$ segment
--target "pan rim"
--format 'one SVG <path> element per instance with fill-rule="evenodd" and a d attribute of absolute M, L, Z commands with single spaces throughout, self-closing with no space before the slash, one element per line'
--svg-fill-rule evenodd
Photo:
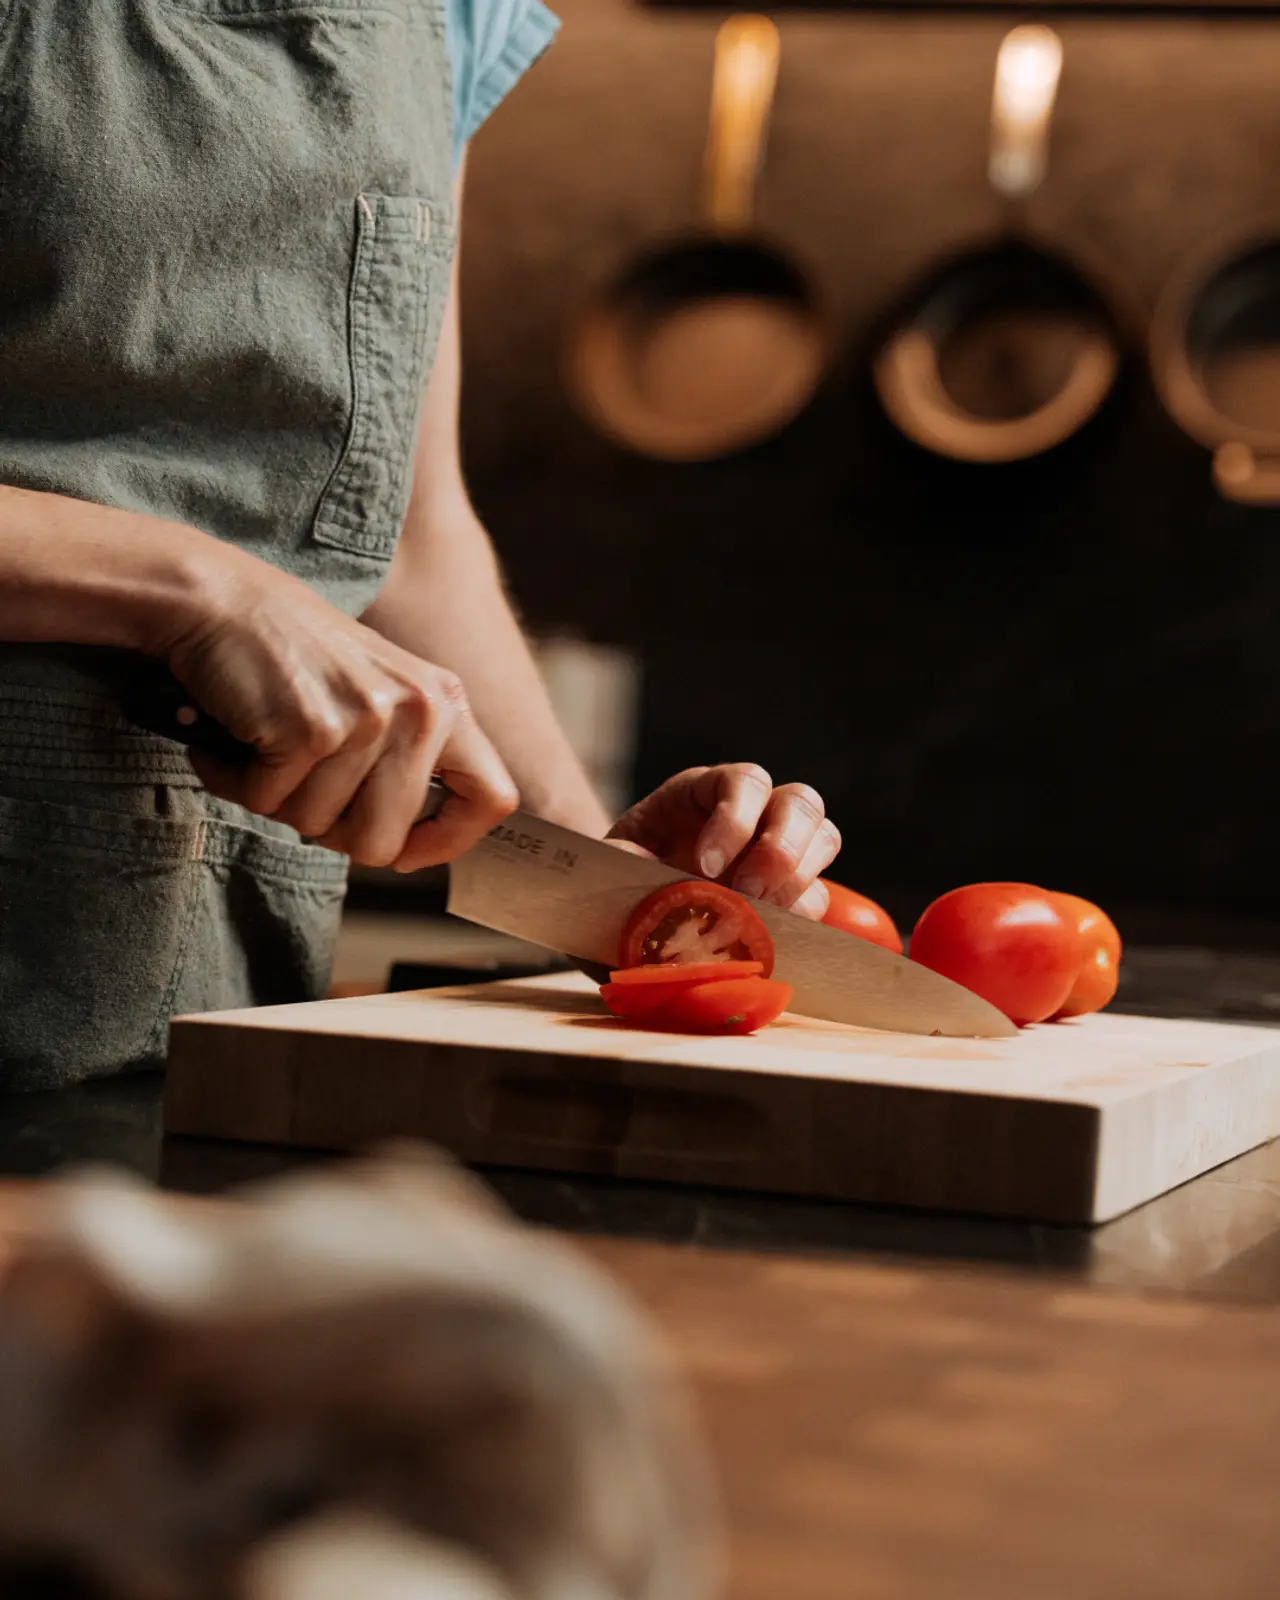
<path fill-rule="evenodd" d="M 1125 327 L 1133 318 L 1126 298 L 1113 290 L 1112 273 L 1102 271 L 1088 254 L 1065 249 L 1039 234 L 1020 230 L 1003 232 L 960 248 L 941 258 L 901 301 L 887 320 L 872 359 L 872 379 L 885 414 L 901 434 L 935 455 L 975 464 L 1006 464 L 1043 455 L 1077 434 L 1105 404 L 1118 379 L 1126 346 Z M 1013 418 L 985 418 L 966 411 L 948 396 L 938 365 L 938 343 L 924 313 L 930 301 L 940 298 L 942 286 L 965 269 L 1008 253 L 1040 258 L 1081 287 L 1085 304 L 1097 309 L 1084 346 L 1063 386 L 1032 412 Z"/>
<path fill-rule="evenodd" d="M 562 340 L 564 379 L 579 415 L 599 434 L 631 453 L 670 463 L 699 463 L 728 458 L 768 442 L 791 426 L 813 403 L 831 367 L 835 333 L 830 301 L 804 257 L 760 229 L 739 235 L 722 235 L 706 230 L 669 234 L 630 259 L 630 264 L 601 277 L 569 313 L 570 334 Z M 742 421 L 712 423 L 701 428 L 684 423 L 665 423 L 638 400 L 634 407 L 614 403 L 624 387 L 620 352 L 628 319 L 627 302 L 633 283 L 659 262 L 704 250 L 759 254 L 780 263 L 799 291 L 778 296 L 795 310 L 807 336 L 803 381 L 793 381 L 785 404 L 771 393 Z M 731 288 L 720 296 L 698 293 L 686 298 L 688 303 L 734 296 Z M 602 373 L 608 374 L 603 397 L 599 381 Z M 613 345 L 612 362 L 601 355 Z"/>
<path fill-rule="evenodd" d="M 1224 444 L 1240 444 L 1267 456 L 1280 455 L 1280 428 L 1266 429 L 1232 419 L 1211 400 L 1191 354 L 1189 333 L 1195 306 L 1217 277 L 1263 248 L 1280 248 L 1280 216 L 1268 213 L 1254 216 L 1217 235 L 1211 241 L 1192 251 L 1168 278 L 1157 299 L 1151 321 L 1148 340 L 1148 357 L 1154 385 L 1164 410 L 1188 437 L 1214 451 Z"/>

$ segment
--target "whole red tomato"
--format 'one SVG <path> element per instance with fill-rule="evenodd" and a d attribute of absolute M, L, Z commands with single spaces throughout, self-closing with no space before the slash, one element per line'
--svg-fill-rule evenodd
<path fill-rule="evenodd" d="M 1066 1000 L 1055 1014 L 1055 1020 L 1091 1014 L 1102 1009 L 1114 998 L 1118 985 L 1122 946 L 1119 933 L 1111 919 L 1097 905 L 1077 896 L 1059 892 L 1055 897 L 1068 920 L 1076 927 L 1079 944 L 1079 964 L 1075 982 Z"/>
<path fill-rule="evenodd" d="M 898 954 L 902 954 L 903 944 L 899 931 L 888 913 L 876 902 L 858 892 L 826 879 L 822 879 L 829 893 L 829 907 L 822 920 L 827 925 L 862 938 Z"/>
<path fill-rule="evenodd" d="M 924 911 L 911 937 L 909 957 L 980 995 L 1020 1026 L 1049 1019 L 1061 1010 L 1074 986 L 1080 967 L 1079 934 L 1057 896 L 1025 883 L 986 883 L 957 888 L 935 901 Z"/>

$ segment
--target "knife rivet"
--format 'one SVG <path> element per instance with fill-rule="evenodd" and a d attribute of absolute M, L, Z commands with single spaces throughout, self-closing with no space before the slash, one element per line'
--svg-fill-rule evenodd
<path fill-rule="evenodd" d="M 184 705 L 177 710 L 176 719 L 179 724 L 188 727 L 194 725 L 199 717 L 199 712 L 192 706 Z"/>

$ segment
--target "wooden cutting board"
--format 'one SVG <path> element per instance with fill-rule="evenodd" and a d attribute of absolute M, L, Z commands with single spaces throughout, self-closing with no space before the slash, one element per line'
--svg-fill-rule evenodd
<path fill-rule="evenodd" d="M 1280 1032 L 1262 1028 L 1108 1015 L 1027 1030 L 1011 1040 L 957 1040 L 882 1033 L 789 1017 L 752 1039 L 713 1039 L 639 1032 L 608 1017 L 588 980 L 568 976 L 219 1013 L 174 1023 L 164 1112 L 167 1132 L 342 1151 L 400 1135 L 428 1138 L 468 1161 L 968 1211 L 1049 1221 L 1101 1223 L 1280 1133 Z"/>

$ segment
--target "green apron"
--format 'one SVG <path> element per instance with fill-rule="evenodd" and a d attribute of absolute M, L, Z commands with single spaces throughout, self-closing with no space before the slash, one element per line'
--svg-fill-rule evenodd
<path fill-rule="evenodd" d="M 370 604 L 388 567 L 407 505 L 419 403 L 446 303 L 454 244 L 451 101 L 443 0 L 0 0 L 0 483 L 60 493 L 189 523 L 289 570 L 353 616 Z M 169 1016 L 181 1011 L 315 998 L 326 986 L 345 884 L 345 860 L 203 791 L 179 747 L 134 729 L 119 714 L 121 684 L 150 665 L 119 651 L 0 645 L 0 1089 L 46 1087 L 162 1062 Z"/>

